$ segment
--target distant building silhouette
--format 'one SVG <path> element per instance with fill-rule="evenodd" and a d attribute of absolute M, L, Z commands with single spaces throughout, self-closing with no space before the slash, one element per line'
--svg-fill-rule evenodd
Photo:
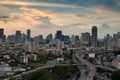
<path fill-rule="evenodd" d="M 87 33 L 81 33 L 81 44 L 86 46 L 90 46 L 90 33 L 86 32 Z"/>
<path fill-rule="evenodd" d="M 16 31 L 15 36 L 15 43 L 18 43 L 16 44 L 21 43 L 22 43 L 22 36 L 21 31 L 17 30 L 19 31 Z"/>
<path fill-rule="evenodd" d="M 57 31 L 56 35 L 56 39 L 62 40 L 62 31 Z"/>
<path fill-rule="evenodd" d="M 0 40 L 1 38 L 2 42 L 5 42 L 6 38 L 6 36 L 4 34 L 4 29 L 2 28 L 0 28 Z"/>
<path fill-rule="evenodd" d="M 53 39 L 53 38 L 52 34 L 49 34 L 46 38 L 46 43 L 50 43 Z"/>
<path fill-rule="evenodd" d="M 91 43 L 92 47 L 97 47 L 97 28 L 98 27 L 94 26 L 92 28 L 92 45 Z"/>
<path fill-rule="evenodd" d="M 27 41 L 31 41 L 31 30 L 29 28 L 27 31 Z"/>

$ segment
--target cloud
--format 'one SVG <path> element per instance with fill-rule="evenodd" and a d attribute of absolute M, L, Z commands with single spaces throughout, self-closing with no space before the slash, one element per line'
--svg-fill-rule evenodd
<path fill-rule="evenodd" d="M 4 5 L 8 4 L 6 5 L 12 5 L 25 6 L 40 6 L 51 7 L 55 7 L 68 8 L 78 8 L 78 6 L 70 5 L 65 4 L 67 5 L 64 4 L 54 3 L 40 2 L 41 1 L 37 2 L 33 2 L 21 1 L 0 1 L 0 4 Z"/>
<path fill-rule="evenodd" d="M 65 25 L 61 26 L 64 27 L 74 29 L 75 28 L 83 30 L 88 29 L 90 29 L 92 26 L 88 24 L 83 23 L 79 23 L 77 24 L 73 24 Z"/>
<path fill-rule="evenodd" d="M 109 18 L 110 17 L 104 16 L 99 16 L 96 18 L 101 20 Z"/>
<path fill-rule="evenodd" d="M 1 5 L 0 4 L 0 9 L 5 10 L 9 9 L 8 8 L 8 7 Z"/>
<path fill-rule="evenodd" d="M 73 15 L 74 18 L 80 18 L 91 19 L 93 18 L 93 16 L 87 15 Z"/>
<path fill-rule="evenodd" d="M 96 6 L 87 8 L 89 10 L 90 10 L 99 15 L 107 15 L 105 14 L 109 15 L 108 14 L 110 15 L 114 13 L 114 12 L 110 10 L 111 9 L 103 5 L 100 6 Z"/>
<path fill-rule="evenodd" d="M 112 28 L 106 23 L 103 23 L 100 27 L 100 29 L 104 30 Z"/>
<path fill-rule="evenodd" d="M 54 12 L 50 11 L 47 10 L 47 11 L 37 9 L 24 7 L 25 8 L 21 8 L 19 9 L 23 12 L 13 12 L 8 15 L 1 15 L 0 18 L 0 25 L 5 28 L 5 29 L 7 33 L 7 34 L 14 31 L 19 30 L 23 31 L 29 28 L 32 29 L 38 29 L 42 28 L 43 30 L 43 28 L 48 29 L 56 27 L 58 27 L 49 21 L 51 21 L 51 17 L 53 17 L 55 15 Z"/>
<path fill-rule="evenodd" d="M 0 21 L 2 21 L 6 23 L 13 21 L 15 21 L 19 20 L 19 17 L 18 16 L 10 15 L 9 16 L 1 15 L 0 17 Z"/>
<path fill-rule="evenodd" d="M 41 16 L 46 17 L 46 16 L 51 17 L 55 16 L 56 13 L 52 11 L 48 10 L 42 10 L 33 8 L 29 8 L 24 6 L 22 7 L 19 8 L 19 9 L 28 13 L 32 14 L 36 14 Z"/>
<path fill-rule="evenodd" d="M 34 20 L 44 22 L 42 24 L 38 25 L 35 26 L 38 28 L 51 28 L 51 29 L 55 27 L 58 27 L 50 22 L 51 19 L 48 17 L 35 16 L 33 18 Z"/>
<path fill-rule="evenodd" d="M 120 2 L 115 3 L 118 4 L 115 6 L 120 7 Z"/>

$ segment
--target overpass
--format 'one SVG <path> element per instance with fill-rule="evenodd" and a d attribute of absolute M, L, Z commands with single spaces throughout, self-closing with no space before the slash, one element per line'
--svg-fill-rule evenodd
<path fill-rule="evenodd" d="M 53 64 L 55 65 L 51 64 L 50 65 L 46 65 L 38 67 L 34 69 L 21 73 L 17 75 L 11 76 L 7 78 L 3 79 L 4 80 L 8 80 L 12 77 L 19 78 L 23 76 L 24 75 L 29 74 L 36 71 L 44 69 L 51 68 L 57 66 L 66 66 L 70 65 L 77 66 L 82 66 L 82 64 Z"/>
<path fill-rule="evenodd" d="M 102 66 L 96 66 L 96 67 L 104 69 L 112 72 L 113 71 L 114 71 L 116 70 L 108 67 Z"/>

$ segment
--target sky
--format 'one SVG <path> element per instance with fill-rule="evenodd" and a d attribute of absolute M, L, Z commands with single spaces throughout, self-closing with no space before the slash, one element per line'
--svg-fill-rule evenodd
<path fill-rule="evenodd" d="M 0 0 L 0 28 L 4 28 L 5 30 L 5 34 L 7 35 L 14 34 L 16 30 L 21 30 L 21 32 L 25 33 L 27 29 L 31 29 L 32 35 L 32 36 L 36 36 L 41 34 L 45 36 L 49 34 L 50 33 L 55 34 L 57 30 L 62 30 L 63 32 L 63 34 L 70 35 L 74 34 L 77 35 L 81 35 L 81 33 L 86 32 L 90 32 L 91 34 L 91 27 L 93 26 L 97 26 L 98 28 L 98 36 L 99 38 L 103 38 L 106 34 L 111 34 L 111 35 L 120 31 L 120 0 Z"/>

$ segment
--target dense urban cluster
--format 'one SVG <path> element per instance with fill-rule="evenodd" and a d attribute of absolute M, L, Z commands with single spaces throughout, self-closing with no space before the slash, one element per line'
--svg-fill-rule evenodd
<path fill-rule="evenodd" d="M 117 33 L 112 36 L 108 34 L 103 38 L 105 39 L 99 39 L 97 34 L 98 30 L 96 26 L 93 26 L 91 30 L 91 35 L 89 32 L 81 33 L 81 37 L 78 35 L 72 35 L 71 37 L 68 35 L 64 35 L 61 30 L 58 30 L 54 36 L 52 35 L 54 34 L 47 34 L 49 35 L 45 38 L 41 35 L 31 37 L 31 31 L 29 28 L 26 33 L 23 33 L 19 30 L 16 31 L 15 34 L 10 35 L 6 36 L 4 33 L 4 29 L 0 28 L 0 79 L 7 78 L 9 78 L 5 80 L 11 79 L 9 77 L 13 76 L 17 78 L 23 76 L 25 73 L 26 75 L 36 71 L 39 70 L 47 68 L 55 67 L 56 65 L 60 65 L 65 66 L 71 64 L 71 65 L 80 66 L 77 68 L 82 69 L 84 70 L 82 72 L 80 69 L 81 75 L 82 76 L 81 79 L 87 78 L 86 77 L 87 75 L 90 80 L 94 78 L 98 79 L 101 78 L 107 79 L 109 80 L 111 77 L 112 72 L 116 70 L 116 69 L 120 69 L 120 54 L 114 54 L 114 51 L 119 51 L 120 49 L 120 32 Z M 94 69 L 95 66 L 97 70 L 96 71 L 94 70 L 96 69 L 92 70 L 91 65 Z M 99 73 L 95 74 L 95 72 L 97 71 Z M 105 54 L 100 54 L 102 53 L 107 53 Z M 98 76 L 102 76 L 103 77 L 98 77 Z M 74 75 L 72 78 L 74 79 Z M 80 55 L 75 55 L 78 54 Z M 79 59 L 82 58 L 84 59 Z M 92 66 L 91 64 L 92 62 Z"/>

